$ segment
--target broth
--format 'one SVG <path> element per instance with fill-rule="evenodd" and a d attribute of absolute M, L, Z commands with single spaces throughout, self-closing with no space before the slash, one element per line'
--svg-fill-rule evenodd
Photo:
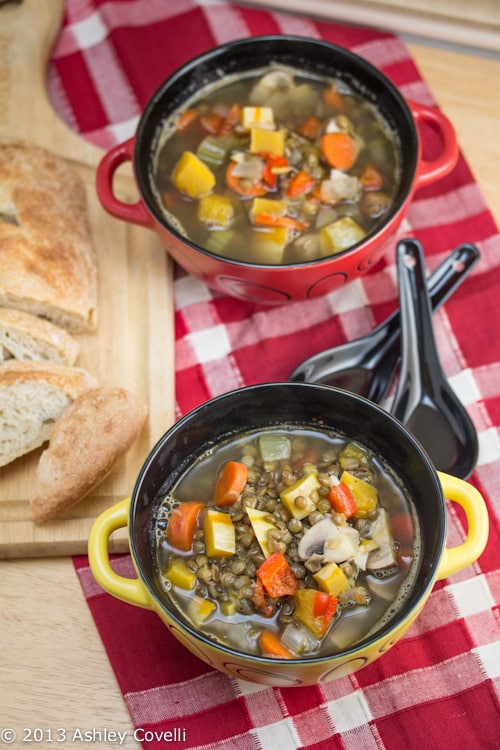
<path fill-rule="evenodd" d="M 270 66 L 205 88 L 162 124 L 155 155 L 152 179 L 158 203 L 170 224 L 191 241 L 217 255 L 245 262 L 274 265 L 307 262 L 341 252 L 362 241 L 386 220 L 399 185 L 399 145 L 395 134 L 375 107 L 344 81 L 312 76 L 288 67 Z"/>
<path fill-rule="evenodd" d="M 154 532 L 158 577 L 164 597 L 180 616 L 213 640 L 241 652 L 283 658 L 317 657 L 338 653 L 377 631 L 395 615 L 409 594 L 419 565 L 418 521 L 415 510 L 397 476 L 382 461 L 363 446 L 337 434 L 310 428 L 275 427 L 236 436 L 199 457 L 161 501 L 156 514 Z M 185 534 L 188 523 L 178 524 L 180 509 L 196 510 L 190 533 Z"/>

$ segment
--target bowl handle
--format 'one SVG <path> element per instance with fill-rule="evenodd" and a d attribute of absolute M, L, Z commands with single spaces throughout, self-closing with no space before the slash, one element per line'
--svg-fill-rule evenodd
<path fill-rule="evenodd" d="M 456 133 L 449 119 L 440 111 L 436 108 L 423 105 L 409 100 L 408 105 L 416 122 L 426 122 L 440 131 L 443 142 L 443 149 L 441 153 L 436 159 L 429 161 L 420 161 L 417 167 L 415 182 L 415 189 L 428 185 L 450 173 L 456 165 L 459 151 Z"/>
<path fill-rule="evenodd" d="M 94 522 L 90 531 L 88 543 L 88 554 L 90 567 L 93 575 L 96 580 L 104 590 L 117 598 L 134 605 L 148 609 L 153 609 L 145 588 L 139 578 L 126 578 L 117 574 L 112 568 L 110 563 L 108 545 L 109 538 L 114 531 L 128 526 L 128 521 L 130 505 L 130 497 L 104 511 Z"/>
<path fill-rule="evenodd" d="M 116 146 L 106 153 L 98 165 L 96 179 L 96 188 L 99 199 L 104 208 L 112 215 L 120 219 L 149 228 L 153 228 L 153 222 L 141 200 L 135 203 L 128 203 L 120 201 L 113 193 L 113 178 L 118 166 L 127 161 L 132 161 L 135 143 L 135 137 L 132 138 Z"/>
<path fill-rule="evenodd" d="M 446 578 L 477 560 L 482 553 L 488 540 L 489 520 L 485 503 L 482 496 L 475 487 L 461 479 L 438 471 L 438 475 L 445 497 L 459 504 L 465 512 L 468 526 L 467 539 L 460 545 L 445 549 L 437 574 L 437 581 Z"/>

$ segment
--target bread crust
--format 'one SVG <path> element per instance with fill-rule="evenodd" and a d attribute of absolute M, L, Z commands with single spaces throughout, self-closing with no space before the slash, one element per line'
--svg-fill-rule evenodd
<path fill-rule="evenodd" d="M 77 171 L 65 161 L 42 147 L 19 141 L 4 141 L 0 142 L 0 306 L 14 308 L 47 318 L 71 332 L 95 330 L 97 323 L 97 257 L 91 234 L 85 186 Z"/>
<path fill-rule="evenodd" d="M 54 426 L 48 447 L 41 455 L 37 469 L 36 494 L 30 501 L 30 508 L 33 520 L 42 523 L 52 519 L 84 498 L 104 479 L 137 439 L 146 419 L 146 409 L 130 391 L 120 387 L 104 386 L 87 391 L 67 408 L 61 418 Z"/>
<path fill-rule="evenodd" d="M 84 369 L 51 363 L 15 361 L 0 366 L 0 390 L 9 388 L 12 384 L 27 383 L 46 382 L 65 391 L 72 400 L 76 399 L 86 390 L 96 387 L 97 383 L 96 378 Z"/>
<path fill-rule="evenodd" d="M 79 352 L 79 344 L 65 329 L 55 325 L 49 321 L 19 310 L 0 308 L 0 363 L 6 363 L 10 361 L 10 357 L 20 360 L 37 361 L 53 361 L 71 366 L 75 363 Z M 16 355 L 19 347 L 22 351 L 22 355 Z M 6 352 L 6 356 L 2 354 L 2 349 Z"/>
<path fill-rule="evenodd" d="M 97 379 L 84 369 L 48 362 L 34 362 L 14 360 L 0 367 L 0 468 L 39 447 L 49 439 L 54 424 L 62 415 L 71 402 L 81 395 L 84 391 L 97 386 Z"/>

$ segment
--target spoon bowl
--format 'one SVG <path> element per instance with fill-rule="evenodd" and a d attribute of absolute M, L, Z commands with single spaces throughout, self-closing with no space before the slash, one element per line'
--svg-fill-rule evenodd
<path fill-rule="evenodd" d="M 312 382 L 336 386 L 363 396 L 379 404 L 383 400 L 393 381 L 400 360 L 400 311 L 396 311 L 382 323 L 368 334 L 353 341 L 325 350 L 305 360 L 297 366 L 289 376 L 288 380 L 296 382 Z M 435 270 L 429 278 L 429 292 L 431 304 L 434 311 L 444 303 L 462 282 L 480 257 L 478 249 L 473 244 L 465 243 L 457 247 Z"/>
<path fill-rule="evenodd" d="M 423 249 L 416 240 L 400 240 L 396 251 L 399 289 L 401 335 L 401 361 L 398 385 L 391 411 L 422 444 L 437 469 L 464 479 L 471 474 L 477 462 L 478 446 L 476 430 L 465 408 L 449 384 L 440 362 L 435 339 L 424 267 Z"/>

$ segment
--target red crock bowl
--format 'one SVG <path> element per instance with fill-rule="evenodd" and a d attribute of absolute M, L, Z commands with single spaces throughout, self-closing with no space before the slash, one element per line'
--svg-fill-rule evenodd
<path fill-rule="evenodd" d="M 458 154 L 457 140 L 452 125 L 437 109 L 406 101 L 390 80 L 370 63 L 348 50 L 323 41 L 291 36 L 266 36 L 239 40 L 217 47 L 195 58 L 176 71 L 159 87 L 145 108 L 134 137 L 110 150 L 101 161 L 97 173 L 97 192 L 102 205 L 112 216 L 153 229 L 158 233 L 168 253 L 187 271 L 220 292 L 249 301 L 268 304 L 277 304 L 317 297 L 344 285 L 369 269 L 390 249 L 392 238 L 403 220 L 415 191 L 448 174 L 454 167 Z M 172 113 L 204 86 L 227 76 L 267 66 L 272 61 L 326 76 L 343 78 L 359 93 L 377 106 L 382 115 L 398 135 L 401 145 L 401 179 L 392 210 L 383 224 L 350 249 L 331 256 L 307 262 L 284 265 L 265 265 L 226 259 L 211 253 L 182 236 L 166 219 L 157 203 L 150 179 L 152 158 L 161 125 Z M 119 165 L 131 160 L 140 198 L 134 205 L 120 201 L 113 192 L 113 176 Z M 429 161 L 423 159 L 419 123 L 428 125 L 438 131 L 442 144 L 440 155 Z"/>

